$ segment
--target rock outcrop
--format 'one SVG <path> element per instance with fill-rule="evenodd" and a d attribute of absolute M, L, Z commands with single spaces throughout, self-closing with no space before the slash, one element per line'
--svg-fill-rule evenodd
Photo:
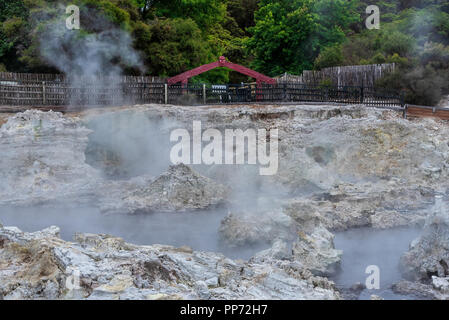
<path fill-rule="evenodd" d="M 295 238 L 296 228 L 294 221 L 280 210 L 278 211 L 268 211 L 262 212 L 258 211 L 252 212 L 247 211 L 234 213 L 229 213 L 222 221 L 219 230 L 220 235 L 225 243 L 230 246 L 237 247 L 267 243 L 271 243 L 278 239 L 286 241 L 291 241 Z"/>
<path fill-rule="evenodd" d="M 448 278 L 443 278 L 432 276 L 432 280 L 431 283 L 424 283 L 416 281 L 412 281 L 402 280 L 397 283 L 393 284 L 392 289 L 395 293 L 405 295 L 411 295 L 419 299 L 442 300 L 449 300 L 449 292 L 448 290 L 449 282 Z"/>
<path fill-rule="evenodd" d="M 185 165 L 171 166 L 168 171 L 156 178 L 150 177 L 139 177 L 126 181 L 107 181 L 101 173 L 86 163 L 85 151 L 88 141 L 88 136 L 92 131 L 86 128 L 79 118 L 64 117 L 61 113 L 29 110 L 11 117 L 0 129 L 0 148 L 2 152 L 0 159 L 0 205 L 20 205 L 29 206 L 45 204 L 68 203 L 75 205 L 87 203 L 102 204 L 105 211 L 119 211 L 123 213 L 158 211 L 183 211 L 207 208 L 224 202 L 229 191 L 223 186 L 195 172 Z"/>
<path fill-rule="evenodd" d="M 339 295 L 335 290 L 333 283 L 324 278 L 315 277 L 298 263 L 282 260 L 270 259 L 262 263 L 233 261 L 219 254 L 193 251 L 189 248 L 176 248 L 168 246 L 138 246 L 126 243 L 121 239 L 105 235 L 79 234 L 75 237 L 76 243 L 65 242 L 58 237 L 58 228 L 54 227 L 35 233 L 25 233 L 14 227 L 0 227 L 0 297 L 6 299 L 196 299 L 339 299 Z"/>
<path fill-rule="evenodd" d="M 410 250 L 401 257 L 401 266 L 405 276 L 413 280 L 430 280 L 432 276 L 444 278 L 449 276 L 449 212 L 440 197 L 436 202 L 434 211 L 427 219 L 422 235 L 411 243 Z"/>
<path fill-rule="evenodd" d="M 317 212 L 321 216 L 323 225 L 330 230 L 346 230 L 351 228 L 368 227 L 383 229 L 405 226 L 424 225 L 428 206 L 433 200 L 433 193 L 430 188 L 418 187 L 399 187 L 394 183 L 390 184 L 376 183 L 364 184 L 342 184 L 334 187 L 327 192 L 317 194 L 313 196 L 297 198 L 292 201 L 298 209 L 302 211 Z"/>
<path fill-rule="evenodd" d="M 193 120 L 201 120 L 203 129 L 212 128 L 277 128 L 279 132 L 279 171 L 274 177 L 256 178 L 252 175 L 253 170 L 233 170 L 228 166 L 200 167 L 194 169 L 236 190 L 235 184 L 248 185 L 248 190 L 275 183 L 284 187 L 283 195 L 307 200 L 325 219 L 326 228 L 336 230 L 352 227 L 371 226 L 382 228 L 423 223 L 428 196 L 436 189 L 446 189 L 443 182 L 449 175 L 449 147 L 446 142 L 449 128 L 438 121 L 423 119 L 412 122 L 401 119 L 397 113 L 354 106 L 339 107 L 323 106 L 319 108 L 308 106 L 266 106 L 259 108 L 244 106 L 233 108 L 200 108 L 151 105 L 107 112 L 102 127 L 102 113 L 82 117 L 95 119 L 96 131 L 108 126 L 109 115 L 114 114 L 115 123 L 135 123 L 135 119 L 164 119 L 164 132 L 170 132 L 171 124 L 183 125 L 190 130 Z M 226 197 L 206 195 L 204 202 L 197 192 L 211 184 L 180 168 L 164 173 L 157 182 L 153 179 L 162 169 L 148 177 L 143 185 L 132 180 L 111 181 L 87 164 L 85 155 L 88 136 L 92 131 L 88 130 L 78 118 L 72 118 L 53 112 L 29 111 L 12 116 L 0 129 L 0 147 L 4 155 L 0 161 L 0 204 L 27 205 L 69 199 L 76 203 L 94 200 L 107 211 L 129 207 L 134 211 L 159 209 L 180 211 L 206 207 L 220 201 Z M 134 132 L 131 125 L 128 132 L 121 133 L 121 145 L 125 137 L 135 137 L 140 131 Z M 136 160 L 134 156 L 110 165 L 126 164 L 127 168 Z M 193 182 L 195 186 L 190 194 L 182 184 Z M 97 135 L 107 135 L 112 145 L 114 129 Z M 158 138 L 164 146 L 155 150 L 170 148 L 168 136 L 166 142 Z M 149 165 L 144 159 L 140 159 L 141 165 Z M 172 188 L 166 187 L 170 182 L 177 185 Z M 126 152 L 121 152 L 120 157 L 126 157 Z M 121 132 L 129 127 L 122 125 Z M 140 171 L 133 167 L 133 174 Z M 139 128 L 148 124 L 144 121 Z M 179 196 L 180 200 L 172 200 Z"/>
<path fill-rule="evenodd" d="M 222 237 L 227 244 L 237 247 L 262 243 L 272 243 L 273 247 L 254 258 L 260 259 L 269 255 L 280 256 L 298 261 L 306 268 L 316 274 L 327 274 L 336 272 L 343 252 L 335 249 L 333 241 L 334 235 L 326 229 L 323 223 L 323 219 L 317 210 L 305 210 L 301 203 L 292 203 L 279 211 L 244 213 L 237 215 L 230 213 L 222 222 L 219 231 Z M 292 249 L 287 255 L 284 244 L 286 241 L 294 243 Z"/>
<path fill-rule="evenodd" d="M 111 198 L 106 198 L 102 205 L 102 211 L 109 213 L 113 212 L 126 213 L 172 212 L 205 209 L 220 205 L 225 203 L 228 195 L 229 191 L 226 187 L 212 180 L 197 173 L 187 166 L 183 164 L 177 164 L 169 167 L 167 171 L 144 186 L 127 192 L 122 184 L 115 184 L 117 191 L 122 193 L 121 197 L 115 199 Z"/>
<path fill-rule="evenodd" d="M 343 252 L 335 249 L 333 241 L 334 235 L 325 228 L 320 214 L 315 211 L 306 211 L 302 210 L 302 206 L 292 202 L 285 210 L 286 214 L 293 218 L 297 226 L 298 237 L 293 244 L 292 252 L 294 259 L 302 262 L 310 270 L 315 274 L 322 274 L 326 275 L 334 273 L 338 270 L 339 265 Z"/>
<path fill-rule="evenodd" d="M 73 200 L 78 203 L 87 201 L 92 198 L 100 173 L 85 163 L 85 156 L 84 151 L 88 141 L 88 136 L 91 131 L 84 127 L 79 119 L 65 117 L 60 113 L 29 110 L 10 117 L 6 123 L 0 127 L 0 205 L 31 205 L 49 202 Z"/>

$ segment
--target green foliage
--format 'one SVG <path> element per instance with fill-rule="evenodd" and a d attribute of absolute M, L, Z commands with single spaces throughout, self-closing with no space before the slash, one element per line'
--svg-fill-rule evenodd
<path fill-rule="evenodd" d="M 378 81 L 377 85 L 383 87 L 393 88 L 397 90 L 403 90 L 406 94 L 406 101 L 413 104 L 436 105 L 440 100 L 442 95 L 449 92 L 449 47 L 442 44 L 432 43 L 427 43 L 420 53 L 419 57 L 420 61 L 413 64 L 403 62 L 399 60 L 400 69 L 392 75 L 388 75 Z M 403 59 L 396 56 L 392 56 L 392 60 Z"/>
<path fill-rule="evenodd" d="M 18 37 L 23 29 L 24 25 L 25 27 L 25 22 L 22 18 L 18 17 L 13 17 L 3 22 L 2 29 L 2 30 L 6 37 L 10 38 L 8 39 L 13 39 Z"/>
<path fill-rule="evenodd" d="M 307 58 L 310 53 L 309 39 L 314 29 L 316 29 L 316 16 L 311 12 L 312 1 L 308 0 L 283 0 L 279 1 L 261 0 L 259 5 L 260 9 L 256 12 L 255 17 L 256 25 L 250 30 L 253 36 L 248 39 L 247 45 L 252 51 L 255 57 L 253 64 L 256 69 L 270 75 L 276 75 L 287 72 L 298 74 L 306 67 L 311 65 Z"/>
<path fill-rule="evenodd" d="M 401 90 L 405 93 L 405 98 L 409 103 L 425 105 L 436 105 L 440 100 L 443 92 L 448 92 L 449 89 L 447 84 L 449 80 L 448 73 L 441 73 L 429 66 L 423 67 L 418 65 L 418 67 L 411 69 L 407 72 L 400 70 L 386 76 L 378 81 L 376 85 L 380 87 L 386 87 L 390 89 Z"/>
<path fill-rule="evenodd" d="M 154 6 L 156 15 L 160 17 L 177 18 L 189 18 L 196 22 L 198 26 L 201 30 L 208 29 L 222 22 L 226 15 L 226 6 L 224 2 L 219 0 L 172 0 L 168 1 L 160 0 L 154 0 Z"/>
<path fill-rule="evenodd" d="M 443 70 L 445 69 L 449 69 L 449 46 L 445 46 L 439 43 L 432 43 L 428 42 L 425 46 L 420 56 L 420 61 L 422 65 L 428 65 L 435 69 L 439 69 Z"/>
<path fill-rule="evenodd" d="M 248 39 L 247 45 L 252 51 L 255 57 L 253 65 L 257 69 L 270 75 L 277 75 L 285 72 L 299 74 L 305 69 L 311 69 L 322 48 L 329 47 L 343 42 L 345 38 L 345 32 L 349 31 L 350 25 L 359 20 L 359 15 L 355 12 L 356 6 L 356 1 L 334 0 L 296 0 L 292 1 L 286 0 L 277 1 L 267 0 L 261 0 L 259 4 L 260 8 L 255 15 L 256 25 L 251 29 L 252 37 Z"/>
<path fill-rule="evenodd" d="M 387 55 L 399 54 L 400 56 L 404 56 L 412 52 L 413 46 L 413 39 L 412 37 L 397 31 L 392 32 L 387 32 L 383 33 L 379 39 L 380 43 L 380 50 Z"/>
<path fill-rule="evenodd" d="M 188 70 L 190 68 L 200 65 L 208 60 L 208 48 L 207 43 L 204 39 L 200 30 L 194 21 L 190 19 L 168 19 L 164 20 L 156 20 L 150 27 L 143 27 L 142 35 L 138 44 L 143 48 L 147 60 L 146 60 L 149 73 L 153 74 L 157 73 L 163 76 L 172 76 Z M 189 52 L 191 55 L 185 55 L 184 52 Z"/>
<path fill-rule="evenodd" d="M 390 6 L 383 0 L 366 3 L 361 2 L 361 9 L 368 4 L 375 4 L 379 6 L 381 11 L 381 30 L 361 30 L 349 36 L 342 46 L 343 58 L 343 64 L 350 65 L 394 62 L 397 66 L 397 72 L 386 76 L 378 82 L 378 86 L 403 90 L 406 94 L 406 103 L 434 105 L 441 99 L 442 95 L 449 93 L 448 81 L 449 73 L 449 57 L 446 52 L 449 44 L 449 18 L 448 14 L 449 6 L 446 1 L 431 0 L 425 1 L 389 1 Z M 384 12 L 388 12 L 389 16 L 386 20 Z"/>
<path fill-rule="evenodd" d="M 375 64 L 381 64 L 386 63 L 387 59 L 385 57 L 383 53 L 379 52 L 370 60 L 370 63 Z"/>
<path fill-rule="evenodd" d="M 398 67 L 405 68 L 409 66 L 410 66 L 409 60 L 407 58 L 401 57 L 396 53 L 391 56 L 387 58 L 387 62 L 390 63 L 395 63 Z"/>
<path fill-rule="evenodd" d="M 249 37 L 248 28 L 253 27 L 255 24 L 254 19 L 254 15 L 258 7 L 258 0 L 229 0 L 227 4 L 229 16 L 234 20 L 239 28 Z"/>
<path fill-rule="evenodd" d="M 342 43 L 346 39 L 346 34 L 349 30 L 351 25 L 360 21 L 360 16 L 356 10 L 358 1 L 349 0 L 316 0 L 312 11 L 316 13 L 318 23 L 317 24 L 318 29 L 315 32 L 313 36 L 319 41 L 319 48 L 327 47 L 334 44 Z"/>
<path fill-rule="evenodd" d="M 321 80 L 319 84 L 319 88 L 323 89 L 327 88 L 331 88 L 333 85 L 332 79 L 328 78 L 326 79 Z"/>
<path fill-rule="evenodd" d="M 449 94 L 449 2 L 444 0 L 100 0 L 0 0 L 0 69 L 19 72 L 57 72 L 40 55 L 42 33 L 54 23 L 65 19 L 64 5 L 77 4 L 81 11 L 82 28 L 71 44 L 81 43 L 87 36 L 115 28 L 122 29 L 132 35 L 134 47 L 142 57 L 148 74 L 159 76 L 172 76 L 203 64 L 216 61 L 222 54 L 235 63 L 251 66 L 261 72 L 273 76 L 285 73 L 301 74 L 305 69 L 318 69 L 336 66 L 396 62 L 397 72 L 380 80 L 377 85 L 406 91 L 407 102 L 429 104 L 437 103 L 442 94 Z M 237 83 L 250 80 L 245 76 L 220 68 L 194 78 L 191 82 L 230 82 Z M 369 4 L 379 6 L 381 14 L 381 30 L 369 30 L 365 28 L 366 8 Z M 126 72 L 135 73 L 139 71 L 126 68 Z"/>
<path fill-rule="evenodd" d="M 343 62 L 343 55 L 342 50 L 340 45 L 336 45 L 334 46 L 328 47 L 323 49 L 315 61 L 315 68 L 317 69 L 321 69 L 329 67 L 340 66 Z"/>
<path fill-rule="evenodd" d="M 26 22 L 28 17 L 28 11 L 23 1 L 21 0 L 0 1 L 0 62 L 6 70 L 6 66 L 12 70 L 22 71 L 23 69 L 19 62 L 20 48 L 27 45 L 28 39 L 26 30 L 27 26 Z"/>
<path fill-rule="evenodd" d="M 0 22 L 6 21 L 7 20 L 13 17 L 24 17 L 27 15 L 27 11 L 25 5 L 22 0 L 10 0 L 6 1 L 1 1 L 0 4 Z"/>

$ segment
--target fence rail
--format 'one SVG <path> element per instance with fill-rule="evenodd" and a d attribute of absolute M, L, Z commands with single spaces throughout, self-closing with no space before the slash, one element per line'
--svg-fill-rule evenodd
<path fill-rule="evenodd" d="M 98 106 L 153 103 L 168 104 L 185 104 L 189 105 L 204 104 L 218 104 L 260 102 L 329 102 L 353 104 L 364 104 L 388 108 L 404 108 L 403 96 L 395 92 L 391 92 L 370 87 L 348 86 L 330 86 L 308 85 L 296 83 L 281 83 L 273 85 L 240 84 L 236 85 L 207 85 L 203 84 L 183 86 L 179 85 L 169 86 L 165 83 L 153 77 L 132 77 L 89 79 L 83 79 L 76 81 L 69 81 L 62 76 L 48 75 L 10 74 L 0 73 L 0 105 L 13 106 Z"/>

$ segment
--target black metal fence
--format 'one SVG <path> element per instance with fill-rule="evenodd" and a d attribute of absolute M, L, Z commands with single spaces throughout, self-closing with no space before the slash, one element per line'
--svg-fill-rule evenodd
<path fill-rule="evenodd" d="M 393 108 L 404 108 L 404 102 L 403 96 L 397 92 L 381 89 L 366 87 L 347 86 L 341 87 L 331 86 L 307 85 L 292 83 L 287 83 L 283 84 L 269 85 L 264 84 L 260 86 L 253 84 L 227 85 L 190 85 L 186 87 L 178 86 L 172 86 L 168 87 L 168 103 L 189 104 L 214 104 L 245 103 L 252 102 L 256 103 L 271 102 L 308 102 L 323 103 L 364 104 L 378 107 Z"/>
<path fill-rule="evenodd" d="M 123 81 L 111 81 L 98 83 L 94 82 L 80 82 L 75 84 L 57 79 L 53 81 L 5 80 L 0 79 L 0 105 L 19 106 L 97 106 L 152 103 L 189 105 L 210 104 L 257 103 L 268 103 L 272 102 L 289 103 L 311 102 L 320 103 L 326 103 L 363 104 L 387 108 L 404 108 L 403 98 L 399 93 L 386 90 L 367 87 L 346 86 L 342 87 L 332 86 L 306 85 L 294 83 L 286 83 L 271 85 L 265 84 L 258 86 L 254 84 L 220 85 L 193 84 L 186 86 L 177 85 L 169 86 L 164 83 L 131 80 Z"/>

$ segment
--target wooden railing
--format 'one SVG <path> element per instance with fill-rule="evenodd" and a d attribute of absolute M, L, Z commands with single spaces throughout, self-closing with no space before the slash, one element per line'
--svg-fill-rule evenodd
<path fill-rule="evenodd" d="M 425 117 L 436 118 L 444 120 L 449 120 L 449 108 L 441 107 L 424 106 L 414 105 L 407 105 L 405 109 L 406 109 L 405 115 L 409 118 L 420 118 Z"/>

